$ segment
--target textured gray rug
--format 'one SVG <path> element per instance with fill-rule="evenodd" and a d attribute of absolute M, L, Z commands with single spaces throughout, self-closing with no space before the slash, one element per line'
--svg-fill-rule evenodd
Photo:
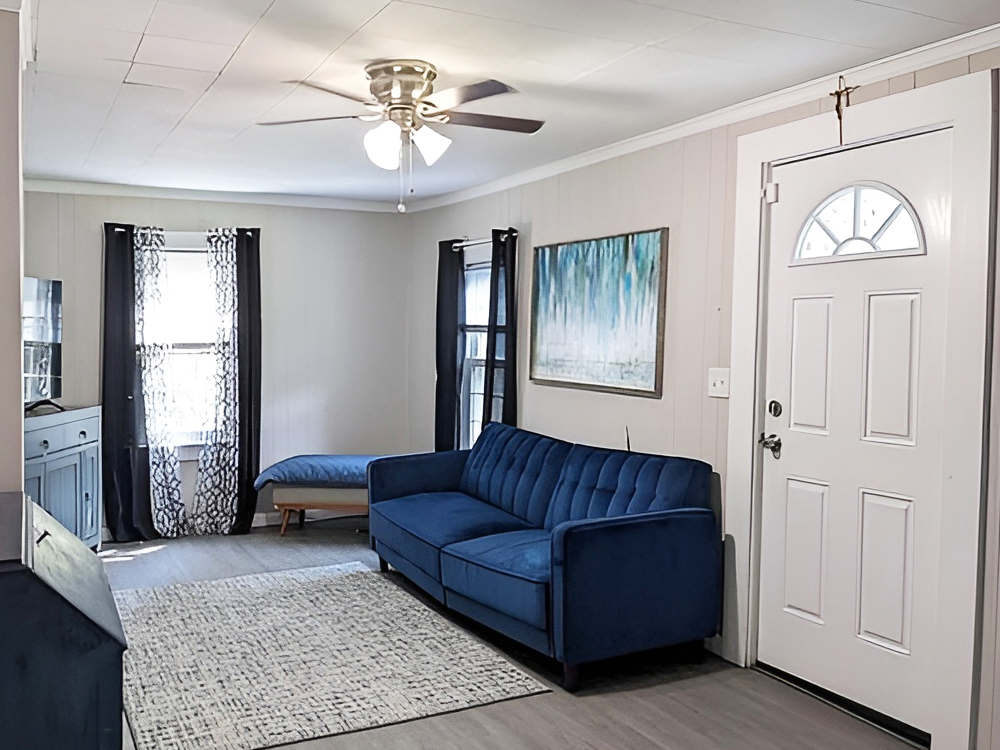
<path fill-rule="evenodd" d="M 254 750 L 400 722 L 547 691 L 540 683 L 397 586 L 390 577 L 370 571 L 358 562 L 341 565 L 246 576 L 222 580 L 116 592 L 116 596 L 129 643 L 125 658 L 125 708 L 138 750 Z"/>

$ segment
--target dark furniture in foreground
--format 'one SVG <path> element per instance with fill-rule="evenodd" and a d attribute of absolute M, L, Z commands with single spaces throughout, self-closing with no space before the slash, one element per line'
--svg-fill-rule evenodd
<path fill-rule="evenodd" d="M 388 563 L 445 605 L 563 663 L 566 688 L 575 690 L 579 664 L 633 652 L 705 639 L 718 631 L 721 595 L 721 539 L 710 503 L 711 467 L 700 461 L 575 445 L 501 424 L 490 423 L 472 450 L 383 458 L 369 466 L 370 534 L 384 568 Z"/>
<path fill-rule="evenodd" d="M 0 509 L 0 524 L 15 518 L 22 528 L 21 559 L 0 560 L 0 707 L 0 746 L 23 749 L 122 750 L 122 658 L 126 643 L 118 613 L 101 561 L 86 545 L 35 504 L 26 501 L 23 508 L 16 508 L 10 496 L 0 496 L 6 507 Z"/>

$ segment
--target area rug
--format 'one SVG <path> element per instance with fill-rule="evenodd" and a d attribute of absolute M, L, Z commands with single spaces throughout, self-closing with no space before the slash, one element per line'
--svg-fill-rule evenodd
<path fill-rule="evenodd" d="M 395 584 L 390 575 L 372 572 L 359 563 L 338 565 L 118 592 L 116 596 L 129 644 L 125 657 L 124 701 L 137 750 L 255 750 L 401 722 L 548 691 L 546 687 Z"/>

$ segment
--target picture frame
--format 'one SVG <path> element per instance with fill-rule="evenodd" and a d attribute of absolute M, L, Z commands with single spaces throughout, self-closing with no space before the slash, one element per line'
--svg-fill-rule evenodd
<path fill-rule="evenodd" d="M 662 398 L 663 361 L 669 231 L 667 227 L 534 247 L 533 258 L 529 379 L 536 384 L 651 398 Z"/>

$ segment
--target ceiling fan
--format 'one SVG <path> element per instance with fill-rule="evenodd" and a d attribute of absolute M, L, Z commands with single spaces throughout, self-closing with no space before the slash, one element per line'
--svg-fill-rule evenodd
<path fill-rule="evenodd" d="M 358 102 L 371 110 L 370 114 L 307 118 L 303 119 L 261 122 L 260 125 L 281 125 L 332 120 L 353 119 L 382 123 L 364 135 L 364 147 L 370 160 L 382 169 L 400 171 L 400 199 L 398 211 L 405 211 L 403 200 L 404 167 L 412 175 L 412 145 L 416 147 L 428 166 L 434 164 L 448 148 L 452 141 L 431 128 L 430 124 L 452 124 L 523 133 L 535 133 L 545 123 L 537 120 L 453 111 L 457 107 L 472 101 L 515 91 L 512 87 L 493 79 L 435 92 L 432 84 L 437 77 L 437 69 L 426 61 L 407 59 L 376 60 L 364 68 L 370 83 L 371 98 L 364 98 L 336 90 L 323 84 L 306 81 L 292 82 Z"/>

